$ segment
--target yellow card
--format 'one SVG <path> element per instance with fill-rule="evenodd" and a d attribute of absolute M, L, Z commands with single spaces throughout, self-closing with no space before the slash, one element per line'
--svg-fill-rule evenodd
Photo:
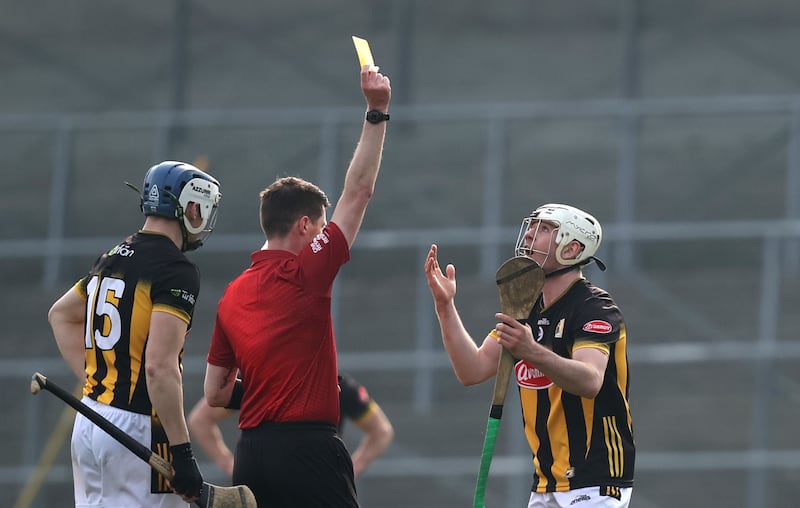
<path fill-rule="evenodd" d="M 360 69 L 365 65 L 369 65 L 371 69 L 377 71 L 378 68 L 375 65 L 368 41 L 362 38 L 351 36 L 359 59 Z"/>

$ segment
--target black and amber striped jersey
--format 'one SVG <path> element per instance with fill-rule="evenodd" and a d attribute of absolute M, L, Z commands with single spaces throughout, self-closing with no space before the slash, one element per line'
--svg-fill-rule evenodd
<path fill-rule="evenodd" d="M 607 292 L 580 278 L 548 308 L 543 308 L 541 297 L 534 307 L 528 321 L 538 342 L 563 357 L 570 358 L 575 350 L 588 347 L 599 349 L 607 353 L 609 358 L 601 391 L 594 399 L 583 398 L 563 391 L 527 361 L 517 361 L 514 370 L 521 400 L 525 433 L 533 454 L 535 472 L 532 490 L 536 492 L 564 491 L 593 486 L 608 487 L 631 487 L 633 482 L 635 448 L 628 394 L 629 388 L 626 327 L 620 310 Z"/>
<path fill-rule="evenodd" d="M 155 311 L 170 313 L 190 325 L 199 288 L 200 280 L 198 269 L 167 236 L 156 233 L 139 231 L 99 257 L 87 275 L 76 283 L 75 289 L 86 302 L 85 353 L 85 367 L 87 378 L 83 393 L 96 401 L 141 414 L 152 414 L 152 405 L 147 391 L 145 371 L 145 352 L 147 345 L 151 315 Z"/>

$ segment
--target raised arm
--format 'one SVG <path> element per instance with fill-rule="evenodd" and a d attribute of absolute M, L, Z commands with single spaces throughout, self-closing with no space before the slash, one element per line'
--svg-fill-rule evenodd
<path fill-rule="evenodd" d="M 438 249 L 436 245 L 432 245 L 425 263 L 425 273 L 434 301 L 435 309 L 440 325 L 443 343 L 457 378 L 463 385 L 473 385 L 484 381 L 496 375 L 501 348 L 494 338 L 487 336 L 479 348 L 476 343 L 465 328 L 454 303 L 456 288 L 455 267 L 451 264 L 446 267 L 446 273 L 441 270 L 438 260 Z"/>
<path fill-rule="evenodd" d="M 364 119 L 361 135 L 345 176 L 344 187 L 330 220 L 338 225 L 350 245 L 354 242 L 363 220 L 367 205 L 373 194 L 381 162 L 387 122 L 371 123 Z M 391 88 L 389 78 L 364 66 L 360 74 L 362 91 L 367 105 L 367 111 L 377 110 L 387 114 L 391 97 Z"/>

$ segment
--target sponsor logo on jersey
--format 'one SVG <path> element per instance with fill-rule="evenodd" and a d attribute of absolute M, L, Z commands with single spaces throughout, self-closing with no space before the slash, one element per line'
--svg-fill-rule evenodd
<path fill-rule="evenodd" d="M 540 325 L 537 330 L 537 334 L 535 338 L 535 339 L 537 343 L 541 343 L 544 338 L 544 330 Z"/>
<path fill-rule="evenodd" d="M 320 232 L 312 241 L 310 245 L 312 252 L 317 253 L 323 249 L 324 245 L 330 243 L 330 239 L 324 232 Z"/>
<path fill-rule="evenodd" d="M 545 389 L 553 385 L 552 381 L 529 362 L 526 359 L 518 362 L 514 367 L 517 383 L 521 388 L 536 389 Z"/>
<path fill-rule="evenodd" d="M 117 255 L 124 257 L 132 257 L 135 253 L 134 249 L 130 248 L 130 246 L 126 244 L 120 244 L 111 249 L 108 253 L 108 256 L 112 256 Z"/>
<path fill-rule="evenodd" d="M 180 298 L 188 302 L 194 306 L 196 300 L 196 296 L 182 289 L 171 289 L 170 291 L 173 296 Z"/>
<path fill-rule="evenodd" d="M 547 326 L 551 323 L 547 317 L 540 317 L 537 322 L 538 325 Z"/>
<path fill-rule="evenodd" d="M 565 319 L 562 318 L 558 323 L 554 334 L 554 338 L 559 338 L 557 339 L 563 338 L 563 334 L 565 322 Z"/>
<path fill-rule="evenodd" d="M 613 328 L 610 323 L 602 320 L 593 320 L 586 323 L 582 328 L 584 331 L 596 333 L 610 333 Z"/>

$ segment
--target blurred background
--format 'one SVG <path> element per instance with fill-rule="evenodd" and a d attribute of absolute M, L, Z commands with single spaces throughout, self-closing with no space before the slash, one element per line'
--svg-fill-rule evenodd
<path fill-rule="evenodd" d="M 381 175 L 356 246 L 336 285 L 334 310 L 341 367 L 366 385 L 395 425 L 396 441 L 357 483 L 364 508 L 471 506 L 493 383 L 466 389 L 457 383 L 445 355 L 421 266 L 430 243 L 440 244 L 440 261 L 458 266 L 458 306 L 473 337 L 482 340 L 498 307 L 493 271 L 511 255 L 521 219 L 540 203 L 565 202 L 592 212 L 605 227 L 599 254 L 609 271 L 586 270 L 587 276 L 614 295 L 628 322 L 632 407 L 638 451 L 633 507 L 642 508 L 702 507 L 759 508 L 795 506 L 800 495 L 800 292 L 800 62 L 800 4 L 788 0 L 547 2 L 526 0 L 361 0 L 277 2 L 188 0 L 125 2 L 0 0 L 0 171 L 2 175 L 0 376 L 8 390 L 1 395 L 0 507 L 70 506 L 73 492 L 68 446 L 72 415 L 53 395 L 30 396 L 30 375 L 38 370 L 66 388 L 75 382 L 60 358 L 45 317 L 50 304 L 87 270 L 96 256 L 142 225 L 137 198 L 122 182 L 140 185 L 146 168 L 166 158 L 196 162 L 222 181 L 223 201 L 216 232 L 202 250 L 191 254 L 203 273 L 203 286 L 186 350 L 186 411 L 199 399 L 215 306 L 226 284 L 249 264 L 249 253 L 263 244 L 257 218 L 258 192 L 278 176 L 298 175 L 319 183 L 336 202 L 365 110 L 351 34 L 369 39 L 376 63 L 393 81 L 393 104 Z M 531 456 L 522 433 L 517 392 L 509 393 L 488 486 L 487 506 L 518 508 L 526 505 L 532 477 Z M 224 475 L 198 450 L 206 480 L 226 485 Z M 238 433 L 232 420 L 224 429 L 232 445 Z M 344 438 L 352 445 L 360 436 L 351 424 Z"/>

